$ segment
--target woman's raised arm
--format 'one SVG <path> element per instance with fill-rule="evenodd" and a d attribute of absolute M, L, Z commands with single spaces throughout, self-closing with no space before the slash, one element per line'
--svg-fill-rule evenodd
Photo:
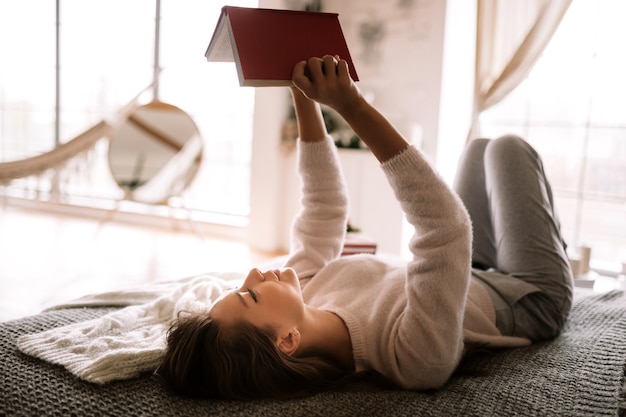
<path fill-rule="evenodd" d="M 318 103 L 308 98 L 297 88 L 291 87 L 293 102 L 297 117 L 299 140 L 302 142 L 310 142 L 323 141 L 327 135 L 322 113 Z"/>
<path fill-rule="evenodd" d="M 302 183 L 301 209 L 296 218 L 292 227 L 290 255 L 285 266 L 294 268 L 300 278 L 311 277 L 341 253 L 346 229 L 348 212 L 347 192 L 335 145 L 327 133 L 319 104 L 309 99 L 297 88 L 291 87 L 299 130 L 298 159 L 298 170 Z"/>
<path fill-rule="evenodd" d="M 299 63 L 294 67 L 293 78 L 294 86 L 309 98 L 332 108 L 340 114 L 356 134 L 369 148 L 378 160 L 382 163 L 397 155 L 410 145 L 403 137 L 391 124 L 388 120 L 366 101 L 350 77 L 347 62 L 331 56 L 326 56 L 322 58 L 313 58 Z"/>

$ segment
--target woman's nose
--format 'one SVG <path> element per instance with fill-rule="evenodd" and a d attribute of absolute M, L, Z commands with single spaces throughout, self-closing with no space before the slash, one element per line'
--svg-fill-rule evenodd
<path fill-rule="evenodd" d="M 253 268 L 249 273 L 247 277 L 246 281 L 251 280 L 261 281 L 265 281 L 265 277 L 261 271 L 257 268 Z"/>

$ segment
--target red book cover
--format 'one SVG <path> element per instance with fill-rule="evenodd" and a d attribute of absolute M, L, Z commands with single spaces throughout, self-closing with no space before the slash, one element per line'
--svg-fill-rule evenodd
<path fill-rule="evenodd" d="M 281 86 L 290 85 L 293 68 L 297 62 L 316 56 L 337 55 L 348 62 L 350 73 L 353 80 L 358 81 L 358 77 L 355 69 L 336 13 L 313 12 L 273 9 L 251 8 L 224 6 L 205 55 L 209 62 L 236 62 L 240 85 L 245 86 Z"/>

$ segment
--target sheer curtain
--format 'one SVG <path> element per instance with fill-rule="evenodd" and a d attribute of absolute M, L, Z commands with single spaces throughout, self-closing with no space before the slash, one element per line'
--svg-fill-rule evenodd
<path fill-rule="evenodd" d="M 482 112 L 500 101 L 516 87 L 524 79 L 551 38 L 572 1 L 568 0 L 477 0 L 477 22 L 475 84 L 472 124 L 468 137 L 468 141 L 480 135 L 479 117 Z"/>

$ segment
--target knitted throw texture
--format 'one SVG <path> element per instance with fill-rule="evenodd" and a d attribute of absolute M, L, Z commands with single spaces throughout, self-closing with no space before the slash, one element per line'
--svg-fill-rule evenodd
<path fill-rule="evenodd" d="M 116 380 L 132 378 L 156 368 L 164 351 L 166 334 L 170 324 L 180 311 L 191 311 L 208 309 L 213 301 L 226 290 L 235 286 L 241 274 L 207 274 L 167 283 L 158 284 L 142 290 L 120 291 L 85 297 L 56 308 L 62 307 L 128 305 L 124 308 L 96 319 L 80 322 L 38 333 L 21 336 L 17 342 L 18 348 L 24 353 L 64 367 L 78 377 L 91 382 L 101 384 Z"/>

